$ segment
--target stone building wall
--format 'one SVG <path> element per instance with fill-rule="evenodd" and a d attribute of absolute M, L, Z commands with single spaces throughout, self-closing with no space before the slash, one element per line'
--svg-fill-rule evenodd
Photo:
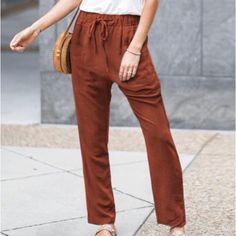
<path fill-rule="evenodd" d="M 234 75 L 235 71 L 234 44 L 234 0 L 162 0 L 149 34 L 149 46 L 155 67 L 161 81 L 162 92 L 167 114 L 172 128 L 215 129 L 234 129 Z M 41 92 L 42 123 L 76 124 L 76 119 L 73 100 L 70 76 L 61 75 L 53 70 L 51 52 L 57 35 L 64 30 L 73 12 L 64 19 L 42 33 L 40 40 Z M 112 94 L 110 126 L 139 126 L 138 122 L 125 98 L 114 83 Z M 41 0 L 39 14 L 43 14 L 55 4 L 56 0 Z"/>

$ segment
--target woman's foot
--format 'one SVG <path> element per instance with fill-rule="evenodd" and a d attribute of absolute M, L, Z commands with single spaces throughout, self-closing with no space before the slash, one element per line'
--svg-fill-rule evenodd
<path fill-rule="evenodd" d="M 102 226 L 101 224 L 96 232 L 95 236 L 117 236 L 117 233 L 116 228 L 114 224 L 103 224 Z"/>
<path fill-rule="evenodd" d="M 187 236 L 186 232 L 185 231 L 184 227 L 173 227 L 175 228 L 171 228 L 169 234 L 169 236 Z"/>

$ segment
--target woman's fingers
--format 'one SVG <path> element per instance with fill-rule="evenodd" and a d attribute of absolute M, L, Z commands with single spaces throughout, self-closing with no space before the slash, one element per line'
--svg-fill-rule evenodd
<path fill-rule="evenodd" d="M 135 76 L 135 72 L 134 67 L 133 65 L 121 65 L 120 73 L 119 76 L 121 81 L 126 81 Z"/>
<path fill-rule="evenodd" d="M 32 43 L 38 35 L 39 33 L 39 31 L 35 29 L 36 30 L 29 28 L 31 27 L 27 27 L 27 28 L 20 32 L 15 35 L 11 41 L 9 46 L 13 51 L 22 52 L 26 49 L 26 47 Z"/>
<path fill-rule="evenodd" d="M 128 65 L 127 72 L 126 80 L 127 80 L 131 79 L 133 76 L 133 67 L 135 66 L 131 65 L 129 67 Z"/>
<path fill-rule="evenodd" d="M 123 77 L 125 66 L 121 64 L 120 68 L 119 75 L 120 80 L 123 80 Z"/>
<path fill-rule="evenodd" d="M 126 81 L 134 77 L 136 74 L 138 66 L 138 63 L 132 64 L 128 64 L 122 63 L 120 67 L 119 76 L 119 77 L 121 81 Z"/>
<path fill-rule="evenodd" d="M 131 76 L 131 78 L 135 76 L 137 69 L 136 65 L 133 65 L 131 69 L 130 68 L 131 74 L 130 78 Z"/>
<path fill-rule="evenodd" d="M 125 81 L 129 79 L 130 75 L 130 65 L 126 65 L 125 67 L 125 71 L 123 77 L 123 81 Z"/>
<path fill-rule="evenodd" d="M 14 48 L 14 51 L 21 52 L 23 52 L 25 49 L 26 48 L 22 46 L 18 46 Z"/>
<path fill-rule="evenodd" d="M 16 47 L 20 40 L 20 39 L 19 35 L 15 35 L 11 42 L 10 43 L 10 47 L 12 48 Z"/>
<path fill-rule="evenodd" d="M 121 81 L 125 81 L 127 77 L 127 72 L 128 70 L 127 65 L 123 64 L 122 63 L 120 70 L 119 76 Z"/>
<path fill-rule="evenodd" d="M 136 75 L 137 70 L 140 58 L 140 55 L 135 55 L 131 53 L 125 53 L 123 56 L 120 67 L 119 76 L 120 80 L 122 81 L 126 81 L 132 78 Z"/>
<path fill-rule="evenodd" d="M 24 46 L 16 43 L 12 45 L 11 43 L 10 47 L 13 51 L 22 52 L 25 50 L 25 46 Z"/>
<path fill-rule="evenodd" d="M 23 45 L 20 44 L 21 40 L 21 36 L 20 35 L 16 35 L 12 40 L 10 43 L 10 48 L 15 51 L 22 51 L 23 47 L 24 49 Z"/>

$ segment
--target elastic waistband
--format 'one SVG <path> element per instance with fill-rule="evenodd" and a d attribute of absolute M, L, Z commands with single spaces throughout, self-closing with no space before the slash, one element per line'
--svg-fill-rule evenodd
<path fill-rule="evenodd" d="M 129 26 L 136 25 L 139 23 L 140 17 L 139 15 L 123 14 L 124 15 L 112 14 L 106 14 L 91 12 L 84 11 L 80 10 L 77 21 L 77 23 L 90 23 L 94 21 L 95 20 L 99 19 L 107 21 L 112 21 L 115 23 L 114 26 L 118 26 L 120 25 L 125 26 Z"/>

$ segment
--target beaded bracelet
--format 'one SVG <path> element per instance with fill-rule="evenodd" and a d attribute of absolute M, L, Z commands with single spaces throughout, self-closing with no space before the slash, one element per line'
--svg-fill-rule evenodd
<path fill-rule="evenodd" d="M 127 49 L 126 51 L 132 54 L 140 56 L 142 54 L 140 53 L 136 53 L 132 52 Z"/>

